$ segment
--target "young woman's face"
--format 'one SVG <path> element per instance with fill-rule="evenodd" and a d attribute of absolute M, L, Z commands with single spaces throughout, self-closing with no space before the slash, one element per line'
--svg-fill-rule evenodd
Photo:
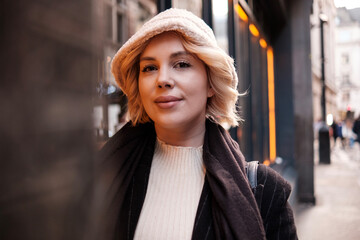
<path fill-rule="evenodd" d="M 212 89 L 209 87 L 206 70 L 204 63 L 196 57 L 186 52 L 178 36 L 170 32 L 166 32 L 157 36 L 151 40 L 143 52 L 140 57 L 139 90 L 142 102 L 147 113 L 154 122 L 156 127 L 161 127 L 166 129 L 183 128 L 191 128 L 199 124 L 204 124 L 206 108 L 207 98 L 213 95 Z"/>

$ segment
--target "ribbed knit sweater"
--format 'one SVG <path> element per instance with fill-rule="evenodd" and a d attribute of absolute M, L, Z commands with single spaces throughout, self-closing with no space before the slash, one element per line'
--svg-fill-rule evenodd
<path fill-rule="evenodd" d="M 135 240 L 154 239 L 173 239 L 184 239 L 189 240 L 191 239 L 196 213 L 204 183 L 205 171 L 202 157 L 203 147 L 182 147 L 169 145 L 157 139 L 155 150 L 151 167 L 146 196 L 144 202 L 136 229 L 134 238 Z"/>

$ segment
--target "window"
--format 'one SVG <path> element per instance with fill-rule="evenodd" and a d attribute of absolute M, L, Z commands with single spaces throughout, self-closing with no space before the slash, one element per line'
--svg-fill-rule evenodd
<path fill-rule="evenodd" d="M 112 39 L 112 34 L 113 36 L 112 29 L 113 24 L 112 17 L 112 10 L 111 6 L 107 5 L 105 7 L 104 17 L 105 16 L 105 31 L 106 38 L 111 39 Z"/>
<path fill-rule="evenodd" d="M 350 98 L 350 93 L 348 92 L 344 92 L 342 97 L 342 101 L 345 102 L 349 102 Z"/>
<path fill-rule="evenodd" d="M 348 64 L 349 62 L 349 54 L 347 53 L 343 53 L 341 59 L 342 64 Z"/>
<path fill-rule="evenodd" d="M 104 17 L 105 21 L 104 22 L 105 36 L 107 40 L 113 43 L 121 44 L 125 41 L 126 29 L 125 27 L 124 29 L 124 24 L 126 24 L 124 20 L 125 16 L 124 11 L 125 13 L 126 6 L 123 4 L 124 0 L 104 0 Z"/>
<path fill-rule="evenodd" d="M 351 32 L 347 30 L 342 30 L 344 31 L 340 31 L 339 34 L 339 41 L 342 42 L 349 42 L 351 39 Z"/>
<path fill-rule="evenodd" d="M 119 13 L 117 15 L 117 42 L 121 43 L 123 40 L 124 39 L 123 34 L 123 15 Z"/>

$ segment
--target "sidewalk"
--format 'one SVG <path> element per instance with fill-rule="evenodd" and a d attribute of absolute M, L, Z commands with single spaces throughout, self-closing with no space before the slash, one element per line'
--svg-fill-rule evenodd
<path fill-rule="evenodd" d="M 299 204 L 294 207 L 295 220 L 298 232 L 298 236 L 300 240 L 330 240 L 345 239 L 349 240 L 356 239 L 360 239 L 360 148 L 359 144 L 355 144 L 352 149 L 342 149 L 339 144 L 333 148 L 331 155 L 331 165 L 318 164 L 318 159 L 315 158 L 315 189 L 316 205 Z"/>

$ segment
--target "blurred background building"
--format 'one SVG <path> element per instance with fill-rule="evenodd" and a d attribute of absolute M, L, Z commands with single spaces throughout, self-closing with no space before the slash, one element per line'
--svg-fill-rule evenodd
<path fill-rule="evenodd" d="M 360 8 L 351 9 L 349 10 L 343 7 L 337 9 L 337 15 L 335 19 L 336 25 L 336 32 L 335 39 L 336 43 L 335 52 L 335 76 L 338 93 L 336 98 L 339 112 L 338 118 L 343 119 L 346 117 L 346 112 L 350 112 L 352 117 L 353 118 L 360 115 L 360 40 Z"/>
<path fill-rule="evenodd" d="M 335 60 L 336 38 L 335 40 L 336 26 L 335 20 L 336 14 L 336 8 L 333 0 L 314 0 L 312 5 L 310 18 L 311 24 L 311 53 L 313 93 L 313 101 L 314 123 L 318 122 L 321 118 L 321 104 L 322 84 L 321 79 L 322 75 L 321 54 L 321 44 L 324 47 L 325 67 L 326 107 L 327 114 L 331 114 L 337 119 L 339 119 L 338 105 L 337 99 L 338 89 L 336 86 L 335 64 L 336 58 Z M 324 39 L 321 43 L 321 32 L 320 21 L 321 17 L 326 18 L 324 23 L 323 30 Z"/>
<path fill-rule="evenodd" d="M 117 88 L 115 80 L 111 72 L 111 61 L 116 52 L 128 38 L 134 34 L 143 24 L 158 12 L 157 8 L 157 4 L 155 0 L 102 0 L 100 13 L 102 16 L 102 30 L 103 48 L 102 57 L 98 62 L 98 81 L 96 87 L 97 95 L 94 100 L 95 104 L 93 113 L 94 125 L 97 137 L 100 147 L 104 141 L 113 135 L 118 129 L 119 122 L 125 121 L 123 114 L 126 110 L 127 101 L 121 91 Z"/>
<path fill-rule="evenodd" d="M 340 8 L 336 8 L 333 0 L 314 0 L 312 6 L 310 19 L 311 23 L 311 60 L 312 64 L 314 123 L 318 122 L 321 117 L 321 44 L 324 45 L 325 65 L 326 106 L 326 114 L 330 125 L 332 119 L 339 122 L 350 116 L 352 119 L 360 113 L 360 94 L 359 90 L 360 68 L 359 70 L 360 58 L 359 41 L 360 35 L 359 31 L 360 17 L 360 12 L 359 8 L 349 9 L 349 10 L 344 7 Z M 321 41 L 320 34 L 321 36 L 320 22 L 321 16 L 326 18 L 323 29 L 324 39 L 323 44 Z"/>

